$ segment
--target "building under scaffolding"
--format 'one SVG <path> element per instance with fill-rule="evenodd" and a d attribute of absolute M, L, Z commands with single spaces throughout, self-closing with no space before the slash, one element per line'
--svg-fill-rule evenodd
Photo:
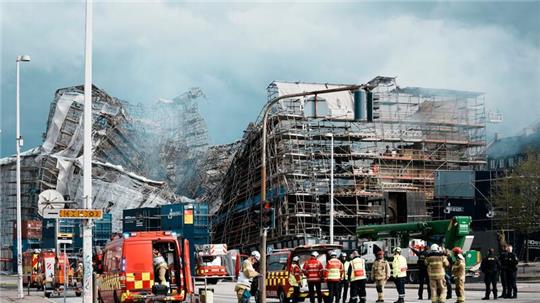
<path fill-rule="evenodd" d="M 430 217 L 434 186 L 434 172 L 439 169 L 452 170 L 473 169 L 485 164 L 485 115 L 483 94 L 463 91 L 416 88 L 401 88 L 396 85 L 395 78 L 377 77 L 368 83 L 369 91 L 362 91 L 360 121 L 355 121 L 355 100 L 353 92 L 348 91 L 312 96 L 285 99 L 271 107 L 267 125 L 267 199 L 276 207 L 276 228 L 269 233 L 269 243 L 278 248 L 313 241 L 324 241 L 328 239 L 331 153 L 334 157 L 335 237 L 351 249 L 355 244 L 355 226 L 371 223 L 415 221 Z M 260 237 L 258 210 L 260 205 L 261 121 L 249 127 L 222 184 L 222 204 L 213 221 L 214 243 L 226 243 L 232 247 L 257 246 Z M 267 89 L 269 100 L 279 96 L 346 86 L 295 82 L 272 82 Z M 332 137 L 335 145 L 331 150 Z"/>

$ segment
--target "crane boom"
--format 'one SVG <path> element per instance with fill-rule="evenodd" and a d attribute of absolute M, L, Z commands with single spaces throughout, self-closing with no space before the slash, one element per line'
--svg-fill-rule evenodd
<path fill-rule="evenodd" d="M 468 216 L 457 216 L 449 220 L 443 220 L 420 222 L 403 223 L 376 225 L 359 226 L 356 231 L 358 238 L 367 238 L 374 240 L 385 238 L 396 237 L 400 239 L 402 247 L 407 247 L 410 238 L 414 237 L 442 245 L 450 249 L 457 246 L 462 247 L 471 244 L 466 242 L 472 232 L 470 226 L 472 219 Z"/>

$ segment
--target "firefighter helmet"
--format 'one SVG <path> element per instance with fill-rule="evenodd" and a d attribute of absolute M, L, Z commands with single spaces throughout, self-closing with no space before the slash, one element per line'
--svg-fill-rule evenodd
<path fill-rule="evenodd" d="M 311 256 L 316 257 L 318 257 L 319 253 L 317 251 L 313 251 L 311 254 Z"/>
<path fill-rule="evenodd" d="M 333 257 L 337 257 L 338 256 L 338 252 L 334 250 L 330 252 L 330 256 Z"/>
<path fill-rule="evenodd" d="M 252 256 L 258 261 L 260 261 L 261 256 L 259 252 L 258 251 L 254 251 L 251 253 L 251 257 Z"/>
<path fill-rule="evenodd" d="M 438 252 L 440 248 L 438 244 L 432 244 L 430 248 L 431 251 L 434 252 Z"/>
<path fill-rule="evenodd" d="M 396 247 L 393 249 L 393 253 L 401 253 L 401 248 L 400 247 Z"/>
<path fill-rule="evenodd" d="M 461 248 L 459 247 L 454 247 L 452 250 L 452 252 L 456 255 L 462 254 L 463 252 Z"/>
<path fill-rule="evenodd" d="M 294 262 L 299 262 L 299 260 L 300 260 L 298 256 L 294 256 L 292 260 Z"/>

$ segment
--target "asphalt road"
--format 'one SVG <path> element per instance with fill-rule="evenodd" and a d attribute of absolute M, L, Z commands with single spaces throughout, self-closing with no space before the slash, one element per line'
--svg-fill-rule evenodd
<path fill-rule="evenodd" d="M 12 287 L 0 288 L 0 302 L 17 302 L 34 303 L 47 302 L 64 303 L 63 297 L 54 296 L 48 299 L 43 297 L 43 292 L 31 291 L 31 296 L 26 298 L 21 301 L 15 299 L 17 290 Z M 519 299 L 500 299 L 496 301 L 500 303 L 505 302 L 511 303 L 516 302 L 530 303 L 539 302 L 537 293 L 540 293 L 540 283 L 520 283 L 518 287 L 519 291 Z M 233 303 L 237 301 L 234 293 L 234 283 L 230 282 L 221 282 L 216 285 L 212 285 L 214 292 L 214 303 Z M 466 290 L 466 302 L 477 303 L 486 303 L 480 299 L 484 296 L 484 291 L 482 290 L 483 284 L 468 285 L 476 290 Z M 406 294 L 406 302 L 411 302 L 428 303 L 431 301 L 425 300 L 421 301 L 417 300 L 417 292 L 416 285 L 407 285 Z M 385 289 L 385 294 L 386 302 L 394 302 L 397 298 L 397 292 L 391 285 Z M 66 303 L 82 303 L 82 299 L 76 296 L 72 291 L 67 293 Z M 370 285 L 367 289 L 367 302 L 373 302 L 376 300 L 376 290 Z M 267 302 L 272 303 L 279 302 L 275 299 L 268 299 Z M 455 298 L 446 301 L 449 303 L 455 302 Z"/>

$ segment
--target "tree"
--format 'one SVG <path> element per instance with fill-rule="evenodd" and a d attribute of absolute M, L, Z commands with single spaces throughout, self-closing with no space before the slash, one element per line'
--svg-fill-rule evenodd
<path fill-rule="evenodd" d="M 501 210 L 502 216 L 499 222 L 504 226 L 524 235 L 526 240 L 526 262 L 529 262 L 528 249 L 528 242 L 530 234 L 540 229 L 540 153 L 531 150 L 527 152 L 525 160 L 517 167 L 506 176 L 498 180 L 495 187 L 494 199 L 494 203 L 497 209 Z"/>

